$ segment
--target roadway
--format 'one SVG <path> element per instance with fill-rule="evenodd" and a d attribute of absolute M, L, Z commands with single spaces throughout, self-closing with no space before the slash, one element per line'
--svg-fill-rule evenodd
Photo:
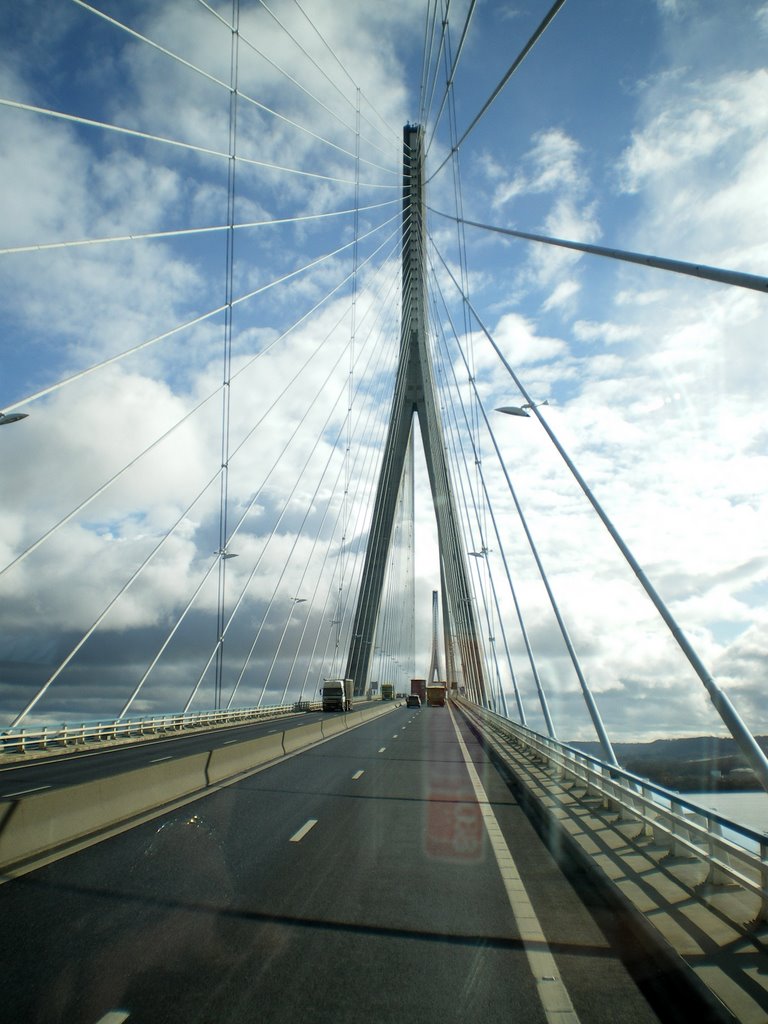
<path fill-rule="evenodd" d="M 169 814 L 0 886 L 0 957 L 5 973 L 0 1022 L 45 1024 L 241 1024 L 246 1021 L 358 1024 L 362 1021 L 433 1024 L 455 1021 L 609 1024 L 637 1024 L 688 1019 L 688 1008 L 669 1000 L 654 1012 L 623 962 L 554 861 L 503 780 L 463 720 L 450 709 L 411 710 L 403 707 Z"/>
<path fill-rule="evenodd" d="M 144 738 L 108 746 L 52 751 L 50 756 L 7 764 L 0 760 L 0 799 L 8 799 L 34 792 L 82 783 L 177 758 L 299 727 L 324 718 L 339 716 L 339 712 L 303 712 L 244 724 L 163 735 L 152 739 Z M 362 701 L 355 702 L 355 710 L 361 710 L 380 702 Z"/>

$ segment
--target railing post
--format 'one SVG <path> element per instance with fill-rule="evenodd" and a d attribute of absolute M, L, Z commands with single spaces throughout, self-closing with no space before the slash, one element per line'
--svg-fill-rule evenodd
<path fill-rule="evenodd" d="M 553 762 L 553 779 L 559 783 L 562 783 L 566 776 L 566 772 L 564 764 L 565 757 L 563 752 L 559 752 L 555 750 L 556 757 Z"/>
<path fill-rule="evenodd" d="M 600 773 L 601 778 L 602 800 L 601 806 L 604 811 L 617 811 L 614 798 L 614 781 L 610 772 L 606 767 L 602 767 Z"/>
<path fill-rule="evenodd" d="M 687 815 L 683 806 L 673 799 L 671 808 L 672 814 L 672 846 L 671 850 L 672 856 L 691 859 L 695 859 L 697 855 L 681 842 L 676 837 L 693 843 L 693 836 L 687 825 L 687 821 L 694 821 L 696 816 Z M 706 857 L 705 853 L 701 854 Z"/>
<path fill-rule="evenodd" d="M 718 850 L 712 836 L 722 836 L 722 829 L 719 823 L 708 812 L 705 816 L 708 840 L 708 858 L 709 868 L 706 883 L 713 885 L 732 885 L 732 879 L 714 863 L 715 857 L 724 859 L 726 863 L 731 863 L 726 852 Z"/>
<path fill-rule="evenodd" d="M 648 789 L 644 783 L 640 783 L 640 795 L 643 802 L 643 835 L 649 838 L 653 838 L 654 832 L 652 823 L 648 820 L 650 813 L 647 806 L 647 802 L 652 798 L 649 796 Z"/>
<path fill-rule="evenodd" d="M 680 828 L 680 818 L 684 816 L 684 810 L 673 798 L 670 803 L 670 829 L 671 833 L 669 845 L 670 845 L 670 855 L 675 857 L 687 854 L 687 850 L 679 844 L 677 840 L 678 832 Z"/>
<path fill-rule="evenodd" d="M 613 808 L 617 813 L 619 822 L 628 823 L 635 820 L 635 811 L 632 799 L 632 795 L 634 788 L 633 784 L 630 780 L 624 779 L 620 781 L 612 777 L 613 797 L 611 802 Z"/>

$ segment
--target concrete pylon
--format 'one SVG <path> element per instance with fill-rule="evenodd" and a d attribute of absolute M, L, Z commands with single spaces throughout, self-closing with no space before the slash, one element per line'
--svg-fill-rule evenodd
<path fill-rule="evenodd" d="M 423 134 L 421 126 L 405 125 L 404 130 L 402 289 L 402 314 L 400 355 L 388 430 L 370 530 L 345 676 L 354 680 L 354 694 L 361 695 L 366 691 L 385 573 L 404 462 L 415 414 L 420 428 L 437 524 L 445 634 L 451 634 L 455 651 L 468 697 L 485 705 L 485 688 L 476 612 L 469 583 L 467 558 L 453 495 L 428 344 L 425 272 L 425 227 Z"/>

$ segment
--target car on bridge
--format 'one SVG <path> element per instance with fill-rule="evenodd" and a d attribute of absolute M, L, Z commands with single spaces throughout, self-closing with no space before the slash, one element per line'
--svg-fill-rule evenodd
<path fill-rule="evenodd" d="M 409 694 L 406 699 L 406 707 L 412 707 L 421 708 L 421 700 L 418 694 Z"/>

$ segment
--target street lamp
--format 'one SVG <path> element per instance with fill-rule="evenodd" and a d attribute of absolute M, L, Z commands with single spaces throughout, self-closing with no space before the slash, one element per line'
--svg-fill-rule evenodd
<path fill-rule="evenodd" d="M 521 417 L 529 417 L 528 409 L 536 408 L 540 406 L 549 405 L 548 399 L 538 403 L 526 403 L 519 407 L 515 406 L 510 406 L 498 407 L 495 411 L 510 415 Z"/>
<path fill-rule="evenodd" d="M 10 424 L 21 420 L 28 417 L 28 414 L 22 413 L 4 413 L 0 412 L 0 426 Z"/>

